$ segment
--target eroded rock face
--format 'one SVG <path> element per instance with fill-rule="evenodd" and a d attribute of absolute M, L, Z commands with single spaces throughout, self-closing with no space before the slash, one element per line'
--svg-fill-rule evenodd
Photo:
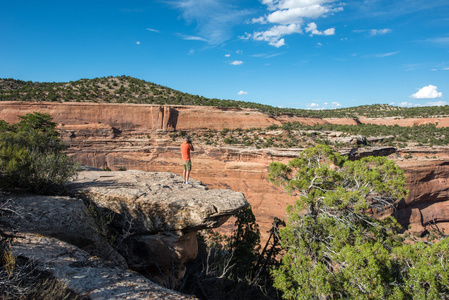
<path fill-rule="evenodd" d="M 398 209 L 395 213 L 400 223 L 405 226 L 409 226 L 412 233 L 421 234 L 427 230 L 437 228 L 449 232 L 449 160 L 441 159 L 429 159 L 416 157 L 415 159 L 397 159 L 396 161 L 399 166 L 405 170 L 406 176 L 406 185 L 410 190 L 409 195 L 406 200 L 400 203 Z M 440 157 L 443 158 L 448 154 L 442 153 Z"/>
<path fill-rule="evenodd" d="M 91 256 L 90 254 L 70 244 L 57 239 L 32 233 L 19 234 L 19 238 L 15 239 L 12 249 L 15 256 L 20 256 L 28 259 L 32 261 L 38 271 L 49 272 L 52 276 L 66 284 L 67 288 L 82 296 L 86 296 L 90 299 L 166 299 L 197 299 L 160 286 L 148 279 L 132 271 L 118 267 L 114 264 L 108 264 L 99 258 Z"/>

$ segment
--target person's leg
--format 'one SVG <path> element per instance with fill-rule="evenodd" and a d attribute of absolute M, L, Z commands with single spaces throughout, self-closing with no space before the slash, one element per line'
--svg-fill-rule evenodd
<path fill-rule="evenodd" d="M 191 169 L 191 161 L 188 161 L 186 164 L 186 172 L 185 183 L 189 184 L 190 173 Z"/>
<path fill-rule="evenodd" d="M 186 175 L 188 168 L 188 166 L 187 161 L 183 161 L 183 183 L 187 182 L 186 181 Z"/>

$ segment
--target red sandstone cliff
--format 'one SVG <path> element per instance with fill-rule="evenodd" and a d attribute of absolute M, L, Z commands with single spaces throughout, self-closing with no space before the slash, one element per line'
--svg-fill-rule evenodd
<path fill-rule="evenodd" d="M 357 124 L 353 119 L 322 119 L 287 116 L 271 117 L 256 111 L 247 109 L 224 109 L 213 107 L 140 105 L 130 104 L 56 103 L 0 102 L 0 119 L 13 123 L 17 121 L 17 115 L 22 115 L 36 111 L 52 115 L 66 143 L 70 145 L 69 153 L 81 163 L 100 168 L 107 166 L 113 170 L 120 167 L 150 171 L 167 171 L 180 174 L 179 140 L 172 141 L 164 131 L 185 130 L 192 132 L 202 129 L 262 128 L 275 124 L 297 121 L 307 124 Z M 200 144 L 195 144 L 192 176 L 213 188 L 228 188 L 243 192 L 252 206 L 263 233 L 270 228 L 273 217 L 285 217 L 285 206 L 295 200 L 267 181 L 267 170 L 270 163 L 274 161 L 286 162 L 299 154 L 299 150 L 280 150 L 231 147 L 217 147 Z M 406 159 L 401 151 L 388 155 L 405 170 L 410 194 L 394 213 L 404 226 L 410 226 L 412 232 L 421 233 L 434 223 L 449 231 L 449 148 L 434 148 L 407 149 L 407 153 L 413 152 L 413 159 Z M 357 120 L 362 123 L 369 123 L 408 126 L 415 124 L 436 123 L 440 126 L 449 125 L 449 119 L 389 119 L 385 120 L 365 119 Z"/>

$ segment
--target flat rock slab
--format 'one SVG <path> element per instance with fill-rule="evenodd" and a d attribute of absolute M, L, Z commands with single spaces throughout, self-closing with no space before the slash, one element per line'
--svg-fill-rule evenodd
<path fill-rule="evenodd" d="M 68 185 L 69 192 L 73 195 L 87 197 L 98 206 L 122 215 L 132 216 L 134 229 L 141 233 L 154 233 L 166 231 L 180 231 L 187 232 L 209 228 L 215 228 L 221 226 L 228 218 L 249 205 L 243 194 L 229 190 L 210 190 L 199 181 L 191 180 L 190 184 L 184 184 L 181 176 L 172 173 L 160 172 L 148 172 L 132 170 L 126 171 L 94 171 L 90 170 L 80 172 L 77 179 Z"/>
<path fill-rule="evenodd" d="M 28 234 L 20 234 L 20 238 L 15 239 L 13 245 L 13 255 L 20 256 L 28 259 L 34 262 L 37 270 L 51 273 L 53 277 L 66 284 L 67 288 L 82 296 L 86 296 L 90 299 L 164 299 L 168 300 L 187 299 L 196 299 L 194 297 L 182 294 L 175 291 L 164 288 L 154 283 L 148 279 L 134 272 L 116 267 L 112 264 L 106 263 L 99 258 L 90 256 L 88 253 L 72 245 L 53 238 L 45 237 L 38 234 L 26 233 Z"/>

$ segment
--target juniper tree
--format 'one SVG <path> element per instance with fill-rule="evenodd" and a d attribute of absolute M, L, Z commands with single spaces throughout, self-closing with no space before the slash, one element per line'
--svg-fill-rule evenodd
<path fill-rule="evenodd" d="M 404 172 L 391 161 L 383 157 L 367 157 L 357 161 L 350 161 L 338 153 L 334 153 L 328 146 L 319 145 L 302 152 L 299 157 L 290 161 L 288 165 L 277 163 L 270 164 L 269 181 L 282 187 L 292 195 L 297 197 L 296 203 L 287 209 L 289 216 L 286 227 L 281 231 L 281 242 L 285 252 L 281 267 L 273 273 L 275 280 L 275 286 L 283 292 L 283 297 L 287 299 L 340 298 L 354 298 L 377 299 L 397 294 L 399 289 L 392 283 L 400 267 L 389 257 L 392 249 L 400 245 L 393 234 L 397 224 L 393 218 L 378 220 L 371 217 L 370 212 L 382 210 L 391 205 L 397 200 L 406 196 L 407 192 L 404 188 Z"/>

